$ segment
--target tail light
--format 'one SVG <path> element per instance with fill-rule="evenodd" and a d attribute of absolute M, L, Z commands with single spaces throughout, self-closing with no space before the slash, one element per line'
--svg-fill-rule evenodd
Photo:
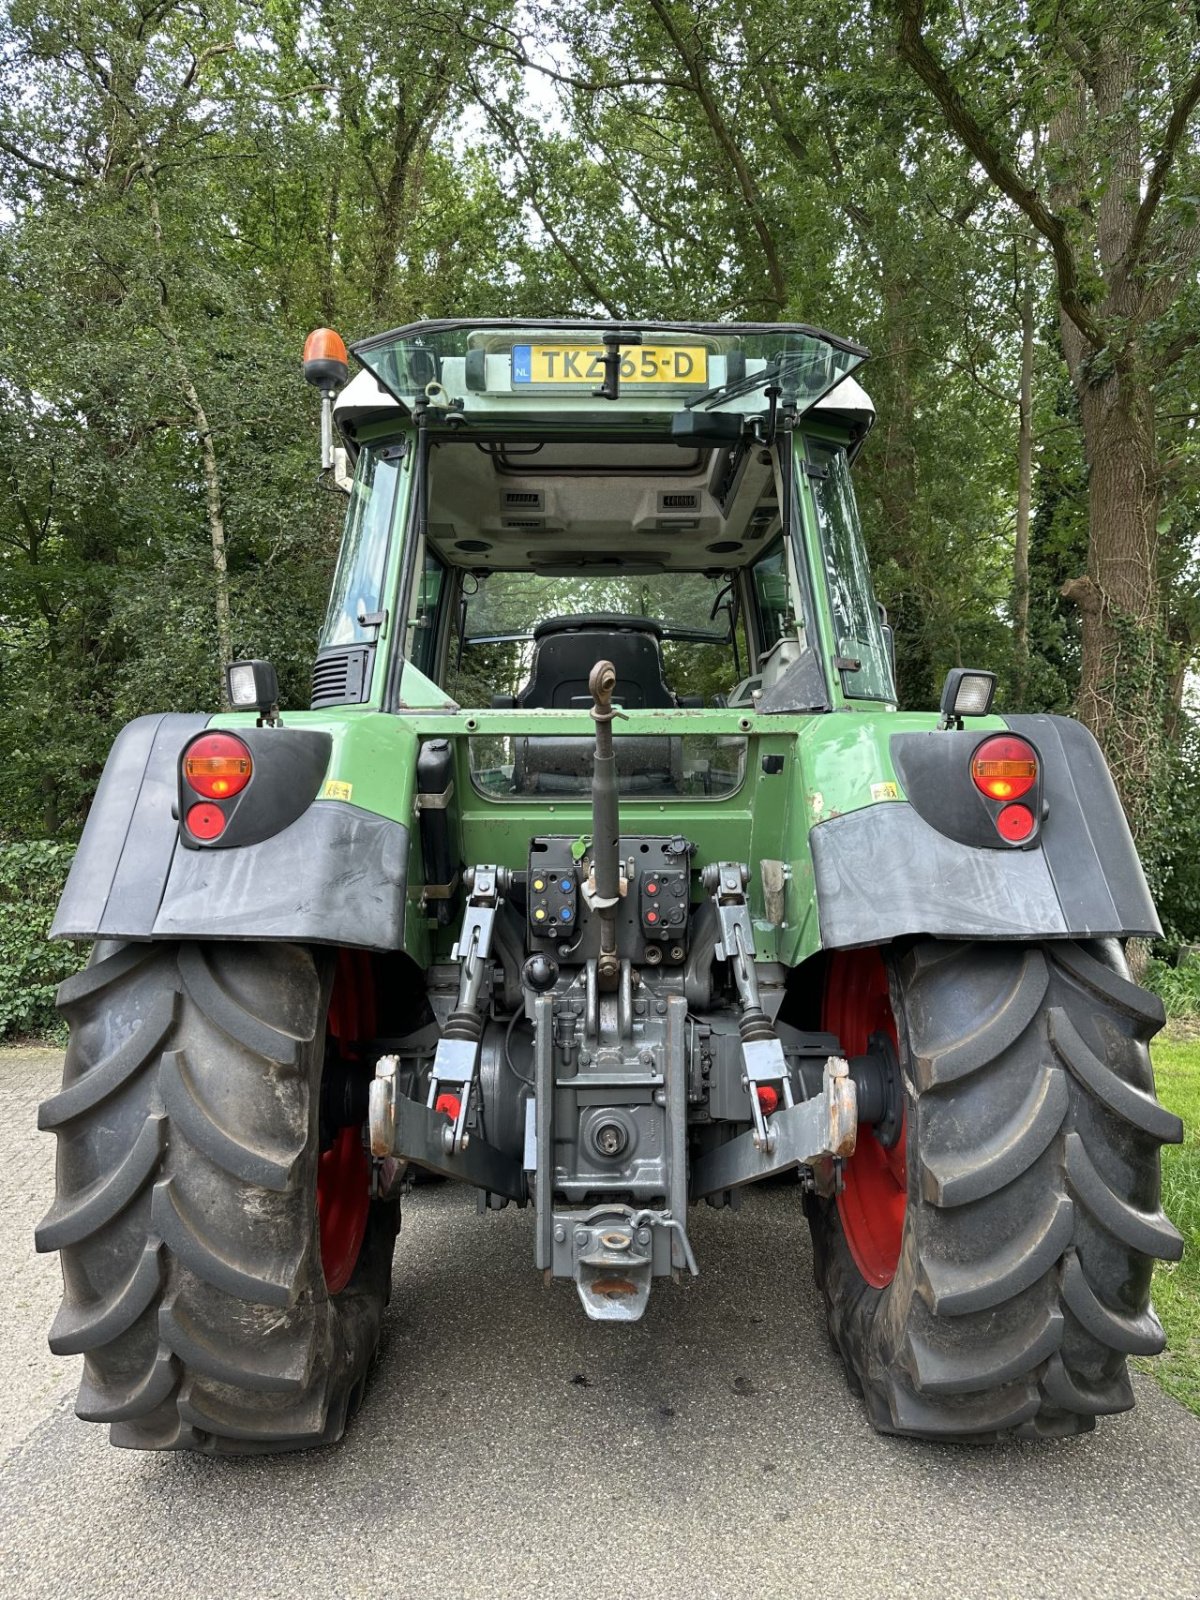
<path fill-rule="evenodd" d="M 1018 800 L 1036 786 L 1038 775 L 1038 760 L 1035 750 L 1024 740 L 1010 734 L 988 738 L 977 748 L 971 762 L 971 775 L 976 788 L 990 800 L 1008 802 Z"/>
<path fill-rule="evenodd" d="M 242 791 L 249 782 L 253 768 L 249 750 L 240 739 L 224 732 L 202 735 L 188 747 L 184 757 L 184 775 L 192 790 L 209 800 L 227 800 Z"/>

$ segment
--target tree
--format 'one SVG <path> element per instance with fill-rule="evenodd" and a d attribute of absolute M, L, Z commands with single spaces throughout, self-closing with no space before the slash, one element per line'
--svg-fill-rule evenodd
<path fill-rule="evenodd" d="M 327 41 L 312 10 L 275 6 L 253 23 L 233 0 L 198 11 L 179 0 L 149 7 L 106 1 L 81 9 L 70 0 L 16 4 L 0 20 L 0 341 L 0 576 L 5 596 L 0 619 L 0 743 L 11 756 L 0 772 L 0 831 L 22 833 L 76 831 L 116 728 L 144 710 L 210 708 L 222 693 L 222 662 L 232 654 L 271 655 L 290 703 L 303 705 L 343 507 L 317 487 L 313 400 L 298 381 L 303 334 L 336 308 L 349 335 L 374 329 L 377 317 L 452 309 L 488 212 L 473 208 L 478 165 L 461 170 L 438 142 L 463 108 L 449 93 L 424 117 L 415 146 L 423 165 L 420 185 L 408 165 L 398 240 L 378 204 L 372 173 L 387 187 L 397 122 L 385 116 L 387 84 L 415 83 L 430 47 L 422 32 L 437 12 L 372 14 L 372 80 L 354 80 L 355 54 L 346 51 L 345 82 L 361 108 L 354 140 L 347 135 Z M 430 71 L 444 89 L 444 53 L 463 46 L 449 26 Z M 498 206 L 500 235 L 512 213 Z"/>
<path fill-rule="evenodd" d="M 1199 160 L 1192 119 L 1200 98 L 1200 37 L 1190 12 L 1182 25 L 1174 7 L 1154 4 L 1131 11 L 1102 0 L 1078 0 L 1030 14 L 1002 0 L 972 14 L 929 14 L 925 0 L 884 0 L 897 19 L 898 51 L 934 98 L 949 129 L 1006 198 L 1025 215 L 1046 243 L 1054 266 L 1063 350 L 1078 402 L 1088 473 L 1087 572 L 1073 576 L 1064 592 L 1081 611 L 1083 652 L 1078 711 L 1105 749 L 1135 827 L 1147 825 L 1162 738 L 1165 671 L 1160 514 L 1164 463 L 1155 413 L 1157 385 L 1194 349 L 1199 223 L 1193 178 Z M 1045 183 L 1036 164 L 1044 147 Z"/>
<path fill-rule="evenodd" d="M 858 466 L 859 497 L 880 591 L 896 627 L 902 699 L 913 706 L 935 703 L 946 668 L 967 659 L 1007 667 L 1012 649 L 994 596 L 1011 585 L 1012 487 L 1018 476 L 1019 307 L 1014 300 L 1013 211 L 971 173 L 895 55 L 889 27 L 819 1 L 778 14 L 721 0 L 670 0 L 654 7 L 571 0 L 539 13 L 536 36 L 498 35 L 495 48 L 540 72 L 559 96 L 562 114 L 544 129 L 527 113 L 509 112 L 496 135 L 518 166 L 556 250 L 593 308 L 624 314 L 770 320 L 783 315 L 852 333 L 874 351 L 865 381 L 877 403 L 880 423 Z"/>

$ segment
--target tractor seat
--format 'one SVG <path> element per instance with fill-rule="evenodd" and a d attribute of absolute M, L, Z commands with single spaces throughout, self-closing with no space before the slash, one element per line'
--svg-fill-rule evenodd
<path fill-rule="evenodd" d="M 535 646 L 530 679 L 517 696 L 517 706 L 529 709 L 585 709 L 593 703 L 587 679 L 598 660 L 611 660 L 617 674 L 613 701 L 626 708 L 671 708 L 678 702 L 664 680 L 661 649 L 662 627 L 655 619 L 639 616 L 599 613 L 551 618 L 537 625 L 533 634 Z"/>

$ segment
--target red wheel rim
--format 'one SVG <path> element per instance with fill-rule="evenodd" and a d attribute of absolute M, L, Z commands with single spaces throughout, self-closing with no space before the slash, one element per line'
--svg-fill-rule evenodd
<path fill-rule="evenodd" d="M 335 1295 L 349 1282 L 361 1251 L 370 1212 L 370 1165 L 359 1127 L 348 1126 L 339 1130 L 330 1146 L 319 1155 L 316 1200 L 322 1265 L 328 1291 Z M 344 950 L 338 952 L 338 962 L 328 1016 L 328 1030 L 343 1057 L 341 1042 L 370 1037 L 375 1033 L 375 997 L 370 957 L 364 952 Z"/>
<path fill-rule="evenodd" d="M 322 1265 L 329 1293 L 336 1293 L 346 1286 L 356 1265 L 366 1231 L 370 1201 L 369 1189 L 370 1168 L 359 1127 L 345 1127 L 338 1132 L 330 1148 L 320 1154 L 318 1165 L 317 1203 Z"/>
<path fill-rule="evenodd" d="M 906 1121 L 896 1143 L 889 1150 L 878 1141 L 872 1128 L 859 1126 L 854 1154 L 844 1163 L 843 1186 L 836 1201 L 843 1229 L 853 1259 L 864 1279 L 875 1288 L 885 1287 L 893 1278 L 899 1260 L 907 1198 Z M 890 999 L 886 967 L 878 948 L 832 953 L 827 971 L 822 1026 L 838 1036 L 846 1055 L 866 1054 L 871 1033 L 886 1033 L 899 1051 L 898 1033 Z"/>

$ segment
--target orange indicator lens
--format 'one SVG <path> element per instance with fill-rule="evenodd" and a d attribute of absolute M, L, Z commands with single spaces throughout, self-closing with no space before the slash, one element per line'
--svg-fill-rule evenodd
<path fill-rule="evenodd" d="M 976 787 L 988 798 L 999 801 L 1011 801 L 1027 794 L 1037 781 L 1038 763 L 1035 750 L 1023 740 L 1012 736 L 999 736 L 988 739 L 977 748 L 971 763 L 971 774 Z"/>
<path fill-rule="evenodd" d="M 214 733 L 202 736 L 189 746 L 184 758 L 184 772 L 188 782 L 195 792 L 209 799 L 217 800 L 230 798 L 244 789 L 252 774 L 252 763 L 249 751 L 242 741 L 228 734 Z"/>

